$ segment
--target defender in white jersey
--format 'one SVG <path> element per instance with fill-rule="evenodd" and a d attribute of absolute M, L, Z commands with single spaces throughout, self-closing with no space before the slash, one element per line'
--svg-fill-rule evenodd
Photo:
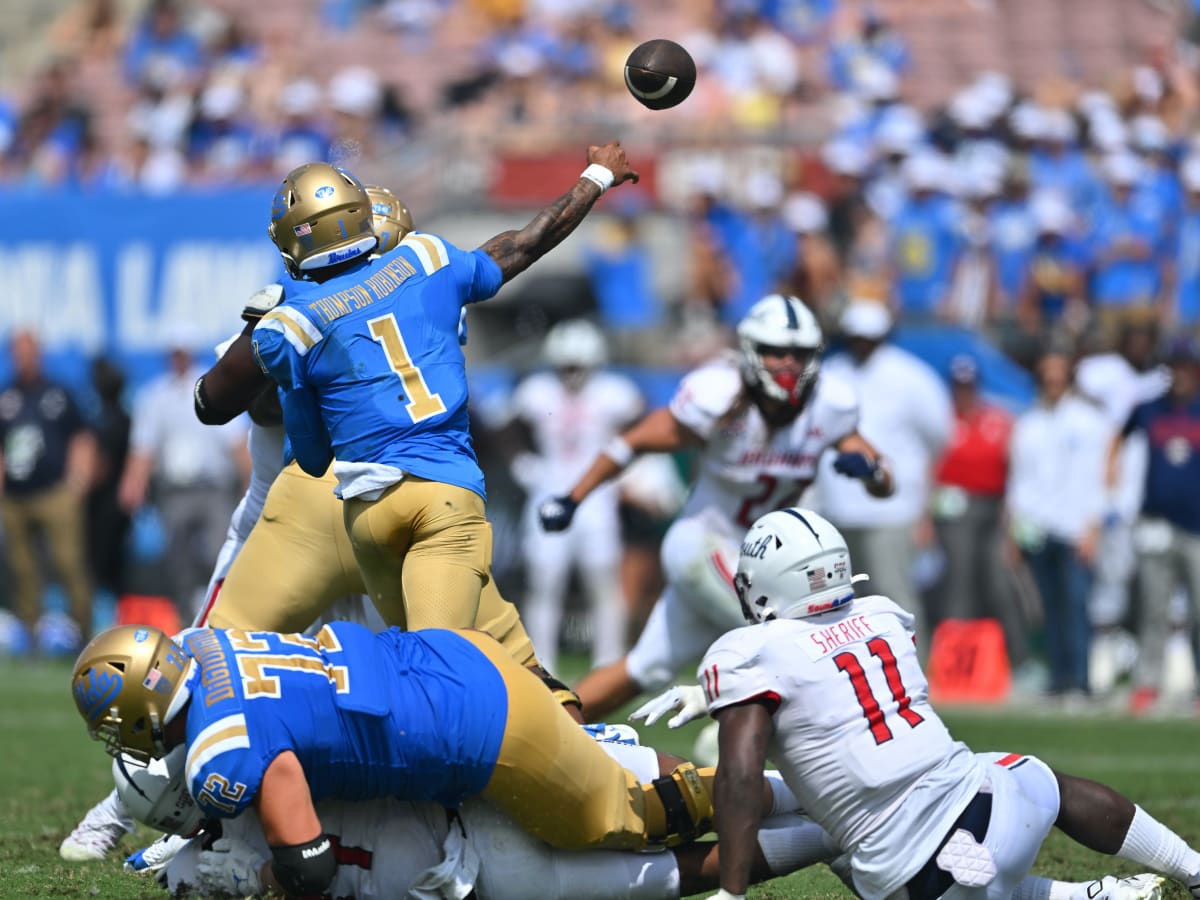
<path fill-rule="evenodd" d="M 927 683 L 913 647 L 912 617 L 884 596 L 855 599 L 846 540 L 829 522 L 810 510 L 786 509 L 770 513 L 755 523 L 743 540 L 735 582 L 748 627 L 729 632 L 710 647 L 698 672 L 700 687 L 684 693 L 684 699 L 702 690 L 707 709 L 719 722 L 720 761 L 713 793 L 722 850 L 720 899 L 742 897 L 748 883 L 750 852 L 760 817 L 760 799 L 742 789 L 770 757 L 801 804 L 850 855 L 852 883 L 864 900 L 950 898 L 1044 900 L 1052 896 L 1049 881 L 1025 878 L 1053 824 L 1089 848 L 1129 859 L 1181 880 L 1200 896 L 1200 855 L 1130 801 L 1103 785 L 1054 772 L 1035 757 L 1012 754 L 976 754 L 952 738 L 927 700 Z"/>
<path fill-rule="evenodd" d="M 741 353 L 720 358 L 686 375 L 670 405 L 656 410 L 612 441 L 568 494 L 541 505 L 540 518 L 547 531 L 563 530 L 570 524 L 576 507 L 599 486 L 616 476 L 639 452 L 699 449 L 697 477 L 684 510 L 663 539 L 662 558 L 667 584 L 635 646 L 624 659 L 591 672 L 577 687 L 588 719 L 600 719 L 642 691 L 661 688 L 723 632 L 742 623 L 732 582 L 740 537 L 752 521 L 766 511 L 794 504 L 815 476 L 818 458 L 831 446 L 840 452 L 835 467 L 845 475 L 862 479 L 872 495 L 889 496 L 893 479 L 878 453 L 857 431 L 858 401 L 852 390 L 836 380 L 818 377 L 823 338 L 814 314 L 797 298 L 774 294 L 757 301 L 737 328 Z"/>
<path fill-rule="evenodd" d="M 640 392 L 629 378 L 602 368 L 608 359 L 603 333 L 589 321 L 578 319 L 557 323 L 546 335 L 542 355 L 554 370 L 532 373 L 518 385 L 511 402 L 511 420 L 524 431 L 529 449 L 513 458 L 513 473 L 529 496 L 521 530 L 527 589 L 520 612 L 543 665 L 555 670 L 566 591 L 572 567 L 577 570 L 589 603 L 592 665 L 608 664 L 621 657 L 625 649 L 626 611 L 619 575 L 622 551 L 617 486 L 603 486 L 577 517 L 573 527 L 568 533 L 550 534 L 541 529 L 536 516 L 537 504 L 546 497 L 546 485 L 570 484 L 580 477 L 605 445 L 640 416 L 645 405 Z"/>

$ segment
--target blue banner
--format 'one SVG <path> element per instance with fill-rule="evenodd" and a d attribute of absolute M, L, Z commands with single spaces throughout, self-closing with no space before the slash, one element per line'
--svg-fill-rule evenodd
<path fill-rule="evenodd" d="M 238 330 L 240 309 L 251 293 L 280 276 L 283 266 L 266 233 L 272 189 L 150 197 L 118 193 L 10 193 L 0 196 L 0 337 L 21 326 L 35 330 L 44 344 L 49 372 L 76 387 L 85 384 L 88 362 L 103 354 L 124 367 L 135 385 L 162 370 L 162 354 L 170 344 L 183 344 L 209 360 L 214 346 Z M 9 378 L 8 353 L 0 353 L 0 383 Z"/>

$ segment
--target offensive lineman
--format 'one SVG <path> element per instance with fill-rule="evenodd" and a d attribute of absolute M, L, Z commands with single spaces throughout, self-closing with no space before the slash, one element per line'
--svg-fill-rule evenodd
<path fill-rule="evenodd" d="M 714 843 L 689 844 L 668 852 L 558 851 L 522 832 L 511 819 L 480 800 L 469 801 L 452 816 L 436 805 L 389 799 L 352 803 L 327 801 L 317 805 L 326 833 L 336 837 L 338 870 L 327 892 L 334 897 L 378 898 L 443 896 L 451 884 L 460 896 L 472 888 L 482 900 L 619 900 L 668 900 L 715 888 L 718 866 Z M 260 867 L 270 855 L 257 817 L 250 811 L 220 823 L 213 846 L 196 839 L 177 852 L 161 872 L 161 859 L 151 867 L 174 893 L 241 897 L 260 892 Z M 773 811 L 760 832 L 754 879 L 761 880 L 833 858 L 839 852 L 821 828 L 792 810 L 795 800 L 772 772 L 772 790 L 763 792 Z M 183 778 L 172 774 L 183 760 L 170 758 L 154 762 L 149 769 L 114 764 L 114 776 L 140 821 L 169 834 L 192 834 L 204 821 L 186 791 Z M 645 784 L 680 760 L 662 757 L 651 748 L 630 743 L 629 729 L 592 733 L 601 748 Z"/>
<path fill-rule="evenodd" d="M 592 671 L 576 686 L 587 717 L 594 722 L 643 691 L 662 688 L 724 632 L 742 623 L 732 582 L 740 537 L 759 514 L 795 503 L 815 477 L 818 458 L 830 446 L 839 452 L 834 468 L 844 475 L 862 479 L 872 496 L 886 497 L 894 490 L 888 465 L 857 431 L 858 401 L 851 388 L 831 378 L 818 378 L 823 336 L 814 314 L 796 297 L 772 294 L 756 302 L 737 327 L 740 354 L 723 356 L 686 375 L 669 406 L 657 409 L 612 441 L 567 495 L 545 502 L 539 512 L 543 527 L 552 532 L 569 528 L 576 508 L 599 486 L 617 475 L 638 453 L 699 448 L 698 477 L 682 513 L 663 538 L 662 558 L 668 586 L 656 604 L 637 643 L 624 659 Z"/>
<path fill-rule="evenodd" d="M 928 686 L 913 645 L 913 617 L 884 596 L 854 597 L 849 553 L 844 538 L 827 520 L 808 510 L 792 508 L 769 513 L 755 523 L 743 540 L 735 582 L 748 627 L 728 632 L 708 649 L 698 672 L 700 687 L 684 691 L 687 713 L 672 720 L 681 723 L 707 710 L 719 723 L 720 762 L 714 792 L 722 851 L 720 900 L 742 898 L 747 886 L 761 801 L 740 790 L 745 778 L 771 758 L 805 809 L 850 853 L 850 872 L 857 893 L 865 899 L 1044 900 L 1053 896 L 1050 881 L 1026 876 L 1053 824 L 1088 848 L 1127 859 L 1181 881 L 1200 897 L 1200 854 L 1126 798 L 1102 784 L 1055 772 L 1034 756 L 975 752 L 953 739 L 927 700 Z"/>

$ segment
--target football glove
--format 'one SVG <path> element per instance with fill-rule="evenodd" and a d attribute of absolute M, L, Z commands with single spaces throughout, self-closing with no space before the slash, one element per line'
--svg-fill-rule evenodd
<path fill-rule="evenodd" d="M 565 531 L 570 525 L 578 505 L 570 496 L 566 495 L 545 500 L 538 508 L 538 516 L 543 529 L 548 532 L 558 532 Z"/>
<path fill-rule="evenodd" d="M 256 323 L 279 304 L 283 298 L 283 286 L 277 283 L 273 283 L 262 288 L 254 293 L 247 302 L 242 312 L 242 317 L 244 321 Z"/>
<path fill-rule="evenodd" d="M 202 892 L 207 893 L 239 897 L 256 896 L 261 893 L 260 870 L 266 860 L 249 843 L 237 838 L 221 838 L 213 843 L 212 848 L 198 853 L 196 870 Z"/>
<path fill-rule="evenodd" d="M 833 463 L 833 467 L 836 472 L 845 476 L 866 481 L 875 480 L 879 468 L 878 463 L 871 460 L 864 454 L 860 452 L 847 452 L 838 454 Z"/>
<path fill-rule="evenodd" d="M 708 709 L 707 702 L 703 689 L 697 685 L 676 685 L 642 705 L 628 717 L 632 720 L 644 719 L 646 726 L 652 725 L 667 713 L 678 710 L 677 714 L 668 720 L 667 725 L 673 729 L 706 715 Z"/>
<path fill-rule="evenodd" d="M 152 875 L 161 881 L 165 881 L 166 867 L 182 848 L 189 844 L 189 839 L 178 835 L 166 834 L 146 847 L 139 850 L 126 858 L 123 868 L 128 873 Z"/>

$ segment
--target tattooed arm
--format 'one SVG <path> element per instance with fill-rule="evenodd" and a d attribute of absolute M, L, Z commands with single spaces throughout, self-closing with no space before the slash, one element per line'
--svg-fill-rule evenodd
<path fill-rule="evenodd" d="M 506 283 L 527 268 L 557 245 L 578 226 L 602 193 L 599 185 L 583 176 L 564 194 L 545 208 L 523 229 L 506 231 L 492 238 L 480 247 L 499 265 Z M 618 141 L 606 145 L 588 147 L 587 163 L 604 166 L 612 172 L 614 186 L 628 180 L 638 182 L 638 174 L 629 167 L 624 151 Z"/>

